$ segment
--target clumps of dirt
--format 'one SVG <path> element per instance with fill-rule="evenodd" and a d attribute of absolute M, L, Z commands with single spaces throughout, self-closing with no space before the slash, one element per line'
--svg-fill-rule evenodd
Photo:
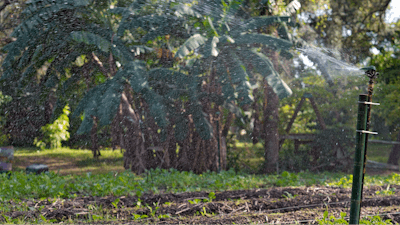
<path fill-rule="evenodd" d="M 5 214 L 12 218 L 19 218 L 32 219 L 37 218 L 41 215 L 47 219 L 59 222 L 70 219 L 84 221 L 95 219 L 91 215 L 100 215 L 98 222 L 107 223 L 105 217 L 113 218 L 120 222 L 155 223 L 225 223 L 294 223 L 316 223 L 316 219 L 321 218 L 324 211 L 328 208 L 331 215 L 338 217 L 341 212 L 349 213 L 351 189 L 318 186 L 316 187 L 288 188 L 278 188 L 247 190 L 217 192 L 211 195 L 207 192 L 198 192 L 174 194 L 145 194 L 139 198 L 135 196 L 109 196 L 103 197 L 83 196 L 72 199 L 47 199 L 43 201 L 26 201 L 25 204 L 29 210 L 9 212 Z M 394 222 L 400 222 L 400 214 L 390 214 L 399 211 L 396 206 L 400 205 L 400 194 L 397 190 L 393 194 L 386 196 L 377 195 L 377 191 L 385 190 L 384 185 L 364 188 L 364 199 L 362 203 L 363 210 L 362 214 L 376 215 L 378 210 L 383 213 L 382 218 L 390 219 Z M 400 190 L 400 186 L 392 186 L 390 187 Z M 10 205 L 17 204 L 10 201 Z"/>

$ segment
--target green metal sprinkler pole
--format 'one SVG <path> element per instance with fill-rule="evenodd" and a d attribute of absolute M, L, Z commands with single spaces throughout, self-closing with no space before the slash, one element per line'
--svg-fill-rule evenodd
<path fill-rule="evenodd" d="M 357 120 L 356 146 L 355 153 L 355 159 L 353 177 L 351 201 L 350 217 L 349 224 L 359 224 L 360 213 L 362 192 L 363 170 L 364 169 L 365 151 L 364 144 L 365 146 L 366 134 L 358 131 L 363 131 L 366 129 L 367 121 L 367 106 L 364 102 L 368 101 L 368 95 L 359 95 L 358 115 Z"/>

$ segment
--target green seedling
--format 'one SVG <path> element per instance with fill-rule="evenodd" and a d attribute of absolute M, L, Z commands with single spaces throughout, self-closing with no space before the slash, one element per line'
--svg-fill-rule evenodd
<path fill-rule="evenodd" d="M 389 184 L 386 189 L 387 190 L 378 191 L 374 192 L 378 195 L 382 195 L 386 196 L 395 195 L 395 190 L 397 189 L 393 188 L 390 188 L 390 184 Z"/>
<path fill-rule="evenodd" d="M 203 211 L 200 212 L 202 216 L 205 216 L 206 214 L 206 210 L 204 206 L 202 209 Z"/>
<path fill-rule="evenodd" d="M 208 196 L 208 199 L 203 199 L 203 202 L 212 202 L 212 199 L 213 201 L 216 197 L 215 196 L 215 192 L 210 192 Z"/>
<path fill-rule="evenodd" d="M 139 220 L 144 219 L 149 217 L 146 215 L 133 214 L 135 213 L 132 214 L 132 219 L 135 220 Z"/>
<path fill-rule="evenodd" d="M 316 220 L 320 225 L 331 224 L 344 224 L 348 225 L 349 224 L 346 218 L 345 218 L 347 214 L 345 212 L 341 212 L 340 214 L 340 218 L 337 218 L 332 215 L 330 217 L 327 209 L 325 212 L 324 210 L 323 218 L 320 220 Z M 382 224 L 380 225 L 392 224 L 391 220 L 390 219 L 383 221 L 381 217 L 379 216 L 369 216 L 369 217 L 361 219 L 360 222 L 360 224 Z"/>
<path fill-rule="evenodd" d="M 281 196 L 287 199 L 292 199 L 296 197 L 297 196 L 299 195 L 293 195 L 290 193 L 286 191 L 285 191 L 283 195 Z"/>
<path fill-rule="evenodd" d="M 150 216 L 153 217 L 155 217 L 155 215 L 157 211 L 157 210 L 160 208 L 156 206 L 154 209 L 151 207 L 147 205 L 146 207 L 148 208 L 150 212 Z"/>
<path fill-rule="evenodd" d="M 161 219 L 166 218 L 170 218 L 170 215 L 168 214 L 162 214 L 164 215 L 159 215 L 158 218 Z"/>
<path fill-rule="evenodd" d="M 327 209 L 323 214 L 323 218 L 321 220 L 317 220 L 317 221 L 320 225 L 329 224 L 348 224 L 348 221 L 343 218 L 347 215 L 346 214 L 345 212 L 340 212 L 340 218 L 335 218 L 332 214 L 329 218 L 329 213 Z"/>
<path fill-rule="evenodd" d="M 92 217 L 93 221 L 103 220 L 103 216 L 92 214 Z"/>
<path fill-rule="evenodd" d="M 168 206 L 171 206 L 172 204 L 172 202 L 165 202 L 164 204 Z"/>
<path fill-rule="evenodd" d="M 42 221 L 42 223 L 49 223 L 49 222 L 44 216 L 40 214 L 40 217 Z"/>
<path fill-rule="evenodd" d="M 6 221 L 7 224 L 11 224 L 12 222 L 12 218 L 8 216 L 4 215 L 2 215 Z"/>
<path fill-rule="evenodd" d="M 187 201 L 191 204 L 198 204 L 203 200 L 199 199 L 195 199 L 193 200 L 189 200 Z"/>
<path fill-rule="evenodd" d="M 116 208 L 114 209 L 118 209 L 118 204 L 120 201 L 120 199 L 119 198 L 115 199 L 111 204 Z"/>
<path fill-rule="evenodd" d="M 394 188 L 389 190 L 376 191 L 375 193 L 378 195 L 388 196 L 395 195 L 395 190 Z"/>

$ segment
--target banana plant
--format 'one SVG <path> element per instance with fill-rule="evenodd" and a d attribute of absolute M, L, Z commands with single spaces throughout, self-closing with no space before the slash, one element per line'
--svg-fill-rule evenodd
<path fill-rule="evenodd" d="M 201 4 L 190 7 L 183 4 L 177 5 L 175 14 L 181 17 L 200 17 L 207 31 L 206 35 L 200 34 L 195 34 L 188 39 L 178 50 L 175 56 L 181 58 L 190 54 L 194 49 L 199 49 L 198 53 L 202 56 L 200 60 L 207 61 L 207 60 L 214 61 L 218 68 L 220 76 L 219 82 L 222 86 L 226 86 L 226 90 L 232 90 L 228 85 L 234 85 L 238 91 L 236 99 L 244 99 L 239 104 L 247 104 L 251 102 L 249 96 L 250 86 L 247 81 L 252 80 L 254 75 L 258 73 L 265 77 L 273 88 L 276 94 L 281 98 L 287 97 L 292 93 L 290 89 L 275 70 L 271 61 L 261 50 L 261 47 L 265 46 L 278 52 L 285 57 L 292 57 L 288 50 L 293 46 L 289 34 L 287 31 L 286 24 L 292 25 L 290 17 L 287 16 L 283 17 L 255 17 L 244 20 L 239 19 L 237 14 L 241 6 L 234 1 L 219 1 L 207 0 L 201 2 Z M 279 37 L 263 34 L 256 31 L 261 28 L 271 26 L 272 25 L 278 26 Z M 224 93 L 228 101 L 234 97 L 232 92 Z M 226 81 L 231 79 L 231 83 Z"/>
<path fill-rule="evenodd" d="M 280 99 L 289 96 L 292 92 L 276 70 L 278 61 L 276 53 L 286 58 L 292 58 L 289 50 L 292 45 L 292 39 L 287 29 L 287 25 L 294 25 L 289 16 L 281 16 L 269 17 L 265 16 L 255 17 L 248 16 L 243 10 L 244 6 L 234 1 L 221 1 L 205 0 L 196 5 L 190 6 L 182 4 L 176 6 L 175 15 L 183 18 L 200 21 L 198 27 L 199 32 L 191 36 L 176 52 L 176 57 L 181 58 L 197 56 L 197 60 L 202 63 L 192 63 L 191 73 L 197 74 L 203 80 L 214 81 L 221 89 L 218 93 L 222 95 L 225 108 L 231 103 L 238 112 L 237 105 L 245 108 L 253 102 L 254 88 L 258 86 L 258 90 L 263 90 L 263 127 L 257 130 L 264 130 L 265 155 L 266 163 L 264 172 L 274 172 L 278 158 L 279 144 L 278 126 L 276 117 Z M 265 34 L 259 31 L 269 27 L 275 27 L 278 35 L 271 35 Z M 289 11 L 299 7 L 296 3 Z M 203 76 L 209 72 L 210 76 Z M 255 117 L 260 116 L 256 112 Z"/>
<path fill-rule="evenodd" d="M 78 133 L 92 132 L 99 122 L 100 126 L 111 124 L 125 124 L 121 132 L 128 143 L 125 143 L 125 166 L 137 172 L 161 165 L 167 168 L 171 167 L 199 172 L 216 169 L 216 132 L 215 122 L 219 117 L 212 114 L 219 110 L 210 102 L 227 108 L 238 104 L 245 105 L 250 103 L 253 77 L 258 74 L 262 75 L 277 94 L 282 98 L 290 94 L 290 90 L 275 70 L 271 61 L 263 52 L 261 47 L 266 45 L 287 57 L 291 43 L 285 24 L 290 22 L 289 17 L 259 17 L 247 19 L 242 21 L 233 19 L 232 15 L 241 9 L 235 2 L 206 1 L 206 7 L 200 5 L 191 7 L 181 4 L 170 4 L 165 6 L 165 13 L 161 14 L 147 9 L 146 1 L 135 1 L 127 7 L 110 7 L 96 6 L 88 0 L 34 0 L 28 2 L 23 14 L 25 19 L 12 34 L 17 40 L 6 46 L 7 56 L 2 66 L 4 72 L 0 79 L 2 93 L 15 97 L 33 93 L 40 97 L 56 96 L 57 101 L 54 111 L 54 118 L 76 95 L 77 87 L 86 89 L 83 96 L 73 111 L 73 116 L 84 115 Z M 176 49 L 174 65 L 164 66 L 156 63 L 151 65 L 140 59 L 144 55 L 152 55 L 152 43 L 167 36 L 181 44 L 174 46 L 168 43 L 168 48 Z M 280 38 L 255 32 L 256 30 L 269 25 L 277 25 Z M 204 28 L 202 33 L 197 33 L 198 23 Z M 182 147 L 177 156 L 176 149 L 177 143 Z M 45 73 L 37 72 L 45 68 Z"/>

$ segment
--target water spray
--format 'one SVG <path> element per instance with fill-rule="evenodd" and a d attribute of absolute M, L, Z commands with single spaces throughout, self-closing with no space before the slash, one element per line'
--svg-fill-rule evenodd
<path fill-rule="evenodd" d="M 374 66 L 370 67 L 362 68 L 365 72 L 365 76 L 369 77 L 368 90 L 368 95 L 363 94 L 359 95 L 358 108 L 358 112 L 356 134 L 356 141 L 355 158 L 352 189 L 351 202 L 350 217 L 349 224 L 359 224 L 361 205 L 362 196 L 366 162 L 368 135 L 371 134 L 378 134 L 375 132 L 371 132 L 369 131 L 371 120 L 371 105 L 379 105 L 379 103 L 372 103 L 372 97 L 374 84 L 374 80 L 378 75 Z"/>

